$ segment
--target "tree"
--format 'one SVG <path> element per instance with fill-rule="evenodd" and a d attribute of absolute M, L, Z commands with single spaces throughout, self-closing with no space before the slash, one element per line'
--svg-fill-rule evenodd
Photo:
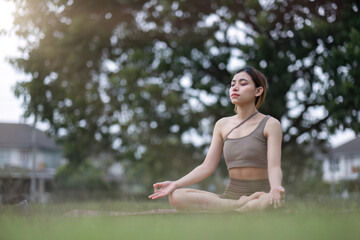
<path fill-rule="evenodd" d="M 284 129 L 284 152 L 290 156 L 294 148 L 299 152 L 298 144 L 324 140 L 337 129 L 350 128 L 359 133 L 360 112 L 359 75 L 359 32 L 358 1 L 316 1 L 302 2 L 290 1 L 213 0 L 209 1 L 113 0 L 100 1 L 90 0 L 67 1 L 63 0 L 15 0 L 19 10 L 16 15 L 17 35 L 25 39 L 24 56 L 13 61 L 18 68 L 32 76 L 31 81 L 19 83 L 15 93 L 23 98 L 27 116 L 34 115 L 50 125 L 50 132 L 58 137 L 65 147 L 66 155 L 74 166 L 81 164 L 90 154 L 106 151 L 131 164 L 138 174 L 148 180 L 160 177 L 175 177 L 202 161 L 204 151 L 209 141 L 213 124 L 218 119 L 233 112 L 227 93 L 234 66 L 231 62 L 238 59 L 261 70 L 268 77 L 269 89 L 267 99 L 262 111 L 282 120 Z M 197 132 L 206 140 L 197 147 L 185 138 L 193 131 Z M 298 160 L 286 162 L 301 169 L 307 164 L 299 154 Z"/>

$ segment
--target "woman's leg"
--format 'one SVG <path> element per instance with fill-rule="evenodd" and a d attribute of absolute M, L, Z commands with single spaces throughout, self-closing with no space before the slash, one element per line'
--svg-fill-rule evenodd
<path fill-rule="evenodd" d="M 259 198 L 263 193 L 255 193 L 250 196 L 244 196 L 237 200 L 225 199 L 220 198 L 219 196 L 213 193 L 195 189 L 183 188 L 181 189 L 177 189 L 169 195 L 169 201 L 171 205 L 175 208 L 179 210 L 192 211 L 208 211 L 214 212 L 229 211 L 240 208 L 245 205 L 249 201 Z"/>

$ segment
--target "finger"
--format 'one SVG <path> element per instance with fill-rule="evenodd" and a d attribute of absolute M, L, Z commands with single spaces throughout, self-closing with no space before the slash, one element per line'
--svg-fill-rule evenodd
<path fill-rule="evenodd" d="M 167 195 L 161 194 L 157 195 L 156 195 L 152 198 L 153 200 L 156 199 L 166 196 Z"/>
<path fill-rule="evenodd" d="M 280 206 L 280 200 L 278 198 L 276 201 L 276 208 L 279 208 Z"/>
<path fill-rule="evenodd" d="M 273 206 L 276 210 L 277 206 L 277 200 L 275 199 L 273 199 Z"/>
<path fill-rule="evenodd" d="M 149 198 L 153 200 L 154 200 L 158 198 L 156 195 L 154 195 Z"/>
<path fill-rule="evenodd" d="M 153 194 L 148 196 L 148 198 L 153 199 L 154 197 L 154 195 L 155 197 L 157 193 L 155 193 Z"/>
<path fill-rule="evenodd" d="M 279 208 L 283 206 L 284 201 L 281 199 L 277 199 L 277 208 Z"/>
<path fill-rule="evenodd" d="M 161 191 L 158 191 L 153 194 L 149 196 L 149 197 L 153 198 L 159 196 L 161 193 Z"/>
<path fill-rule="evenodd" d="M 153 194 L 150 196 L 148 196 L 152 199 L 155 199 L 163 197 L 168 195 L 168 193 L 163 191 L 158 191 L 158 192 Z"/>
<path fill-rule="evenodd" d="M 155 199 L 159 198 L 160 197 L 158 193 L 156 193 L 154 194 L 149 196 L 149 198 L 154 200 Z"/>
<path fill-rule="evenodd" d="M 156 189 L 160 187 L 162 187 L 162 183 L 157 183 L 153 184 L 153 186 L 154 190 L 156 187 Z"/>
<path fill-rule="evenodd" d="M 162 186 L 162 184 L 160 183 L 157 183 L 153 184 L 154 191 L 158 189 L 158 188 Z"/>
<path fill-rule="evenodd" d="M 160 182 L 158 182 L 152 185 L 155 187 L 158 187 L 162 185 L 162 183 Z"/>

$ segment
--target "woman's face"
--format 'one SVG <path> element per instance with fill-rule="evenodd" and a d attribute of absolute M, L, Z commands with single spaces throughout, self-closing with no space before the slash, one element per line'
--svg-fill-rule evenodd
<path fill-rule="evenodd" d="M 262 91 L 258 91 L 263 88 L 256 88 L 255 84 L 250 75 L 249 75 L 245 72 L 241 72 L 236 74 L 233 78 L 231 82 L 231 86 L 229 90 L 230 99 L 233 104 L 241 105 L 245 104 L 250 103 L 254 104 L 256 97 L 261 95 Z"/>

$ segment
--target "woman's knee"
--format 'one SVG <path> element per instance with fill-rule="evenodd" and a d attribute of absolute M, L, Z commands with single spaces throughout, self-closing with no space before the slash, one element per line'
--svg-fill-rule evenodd
<path fill-rule="evenodd" d="M 181 208 L 181 200 L 186 191 L 185 189 L 177 189 L 173 191 L 169 196 L 169 202 L 171 206 L 178 209 L 179 208 Z"/>

